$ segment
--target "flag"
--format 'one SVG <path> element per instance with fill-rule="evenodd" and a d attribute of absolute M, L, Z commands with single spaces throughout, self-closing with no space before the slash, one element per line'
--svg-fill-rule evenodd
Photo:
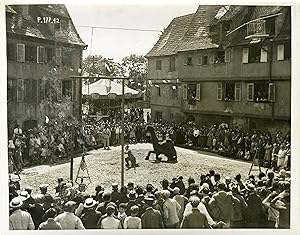
<path fill-rule="evenodd" d="M 81 161 L 80 166 L 80 168 L 83 172 L 84 171 L 87 169 L 86 161 L 85 163 L 84 157 Z"/>

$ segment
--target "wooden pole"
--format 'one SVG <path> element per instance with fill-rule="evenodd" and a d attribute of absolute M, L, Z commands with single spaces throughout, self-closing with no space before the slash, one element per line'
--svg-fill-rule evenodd
<path fill-rule="evenodd" d="M 74 154 L 74 150 L 75 136 L 75 132 L 74 134 L 75 130 L 74 123 L 72 123 L 72 131 L 71 136 L 72 134 L 71 140 L 72 140 L 71 144 L 72 142 L 71 150 L 71 154 L 70 169 L 70 180 L 72 183 L 73 185 L 73 166 L 74 158 L 73 160 Z"/>
<path fill-rule="evenodd" d="M 122 79 L 122 96 L 121 113 L 121 131 L 122 129 L 121 138 L 121 187 L 125 186 L 124 185 L 124 101 L 125 103 L 124 96 L 124 79 Z"/>

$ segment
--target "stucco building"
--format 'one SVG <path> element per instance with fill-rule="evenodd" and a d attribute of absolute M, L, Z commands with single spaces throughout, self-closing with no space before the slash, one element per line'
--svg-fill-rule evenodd
<path fill-rule="evenodd" d="M 25 129 L 32 128 L 45 121 L 45 116 L 52 118 L 66 116 L 71 116 L 80 117 L 81 113 L 81 81 L 70 78 L 72 76 L 79 75 L 82 59 L 82 51 L 86 46 L 78 34 L 65 6 L 52 4 L 50 5 L 6 5 L 6 12 L 7 52 L 7 81 L 8 89 L 7 98 L 9 131 L 16 123 Z"/>
<path fill-rule="evenodd" d="M 245 129 L 284 130 L 290 129 L 291 104 L 291 22 L 290 7 L 274 6 L 199 6 L 195 13 L 175 18 L 169 25 L 151 51 L 146 55 L 149 61 L 149 80 L 153 82 L 152 89 L 151 106 L 153 117 L 171 121 L 184 121 L 192 118 L 196 123 L 204 125 L 226 122 L 231 126 L 238 126 Z"/>

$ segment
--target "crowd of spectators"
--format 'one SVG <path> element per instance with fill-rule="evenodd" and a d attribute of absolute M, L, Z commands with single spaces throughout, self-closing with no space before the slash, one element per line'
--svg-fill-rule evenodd
<path fill-rule="evenodd" d="M 198 175 L 199 179 L 191 177 L 185 180 L 181 175 L 171 180 L 164 179 L 157 188 L 150 183 L 142 186 L 131 182 L 121 188 L 115 183 L 105 189 L 100 185 L 96 186 L 94 194 L 85 193 L 85 187 L 73 187 L 71 182 L 66 182 L 61 178 L 59 178 L 53 194 L 49 193 L 47 184 L 40 185 L 40 193 L 33 195 L 33 188 L 27 186 L 21 187 L 19 183 L 11 181 L 9 185 L 10 211 L 9 224 L 10 230 L 47 229 L 135 229 L 208 228 L 290 228 L 290 177 L 289 173 L 282 168 L 278 175 L 270 171 L 266 173 L 262 172 L 257 175 L 251 175 L 244 179 L 239 174 L 233 179 L 225 175 L 222 176 L 213 170 L 205 174 Z"/>
<path fill-rule="evenodd" d="M 275 132 L 272 137 L 271 132 L 260 132 L 256 130 L 247 131 L 237 128 L 229 128 L 228 124 L 223 123 L 219 125 L 205 126 L 199 126 L 192 122 L 181 123 L 177 124 L 173 122 L 169 123 L 160 121 L 151 121 L 150 113 L 147 113 L 147 118 L 144 118 L 142 109 L 132 109 L 125 113 L 124 138 L 126 143 L 132 143 L 151 142 L 151 137 L 146 131 L 146 125 L 152 125 L 159 140 L 162 141 L 168 138 L 172 140 L 176 146 L 185 146 L 189 148 L 198 148 L 209 151 L 213 151 L 226 157 L 247 160 L 251 161 L 254 157 L 259 160 L 261 165 L 277 171 L 282 168 L 290 170 L 290 133 L 284 134 L 281 132 Z M 17 124 L 10 136 L 8 147 L 10 166 L 16 166 L 19 171 L 25 166 L 54 163 L 69 158 L 71 154 L 92 148 L 99 147 L 109 150 L 111 145 L 119 145 L 121 137 L 121 123 L 117 112 L 110 112 L 108 118 L 99 120 L 89 119 L 80 122 L 73 118 L 66 118 L 46 119 L 45 123 L 34 128 L 24 131 Z"/>

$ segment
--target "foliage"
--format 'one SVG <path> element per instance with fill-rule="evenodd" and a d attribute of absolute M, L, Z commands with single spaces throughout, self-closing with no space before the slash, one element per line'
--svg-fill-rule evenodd
<path fill-rule="evenodd" d="M 126 74 L 130 79 L 128 85 L 130 87 L 134 89 L 140 90 L 144 90 L 146 84 L 145 84 L 147 77 L 148 73 L 147 64 L 147 60 L 144 56 L 140 55 L 132 54 L 122 59 L 122 65 L 124 69 Z"/>

